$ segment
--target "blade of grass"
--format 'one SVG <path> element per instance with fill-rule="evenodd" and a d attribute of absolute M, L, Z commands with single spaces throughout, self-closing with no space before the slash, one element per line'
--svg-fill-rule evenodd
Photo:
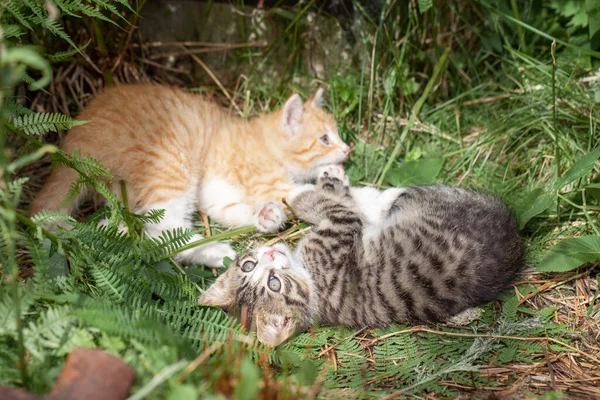
<path fill-rule="evenodd" d="M 446 48 L 435 68 L 432 75 L 425 88 L 422 95 L 417 101 L 411 110 L 411 114 L 406 125 L 403 130 L 398 141 L 391 154 L 377 182 L 377 187 L 381 187 L 385 179 L 386 174 L 392 166 L 408 133 L 413 126 L 420 111 L 426 100 L 444 71 L 449 57 L 450 48 Z"/>

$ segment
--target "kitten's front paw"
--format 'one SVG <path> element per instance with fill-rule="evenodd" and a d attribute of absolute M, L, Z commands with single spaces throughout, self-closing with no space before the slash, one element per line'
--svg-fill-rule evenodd
<path fill-rule="evenodd" d="M 284 211 L 283 206 L 274 202 L 267 202 L 263 207 L 258 214 L 257 222 L 256 226 L 258 231 L 264 233 L 272 233 L 276 232 L 282 228 L 287 220 L 287 217 Z"/>
<path fill-rule="evenodd" d="M 347 194 L 349 191 L 349 180 L 341 166 L 332 165 L 322 172 L 322 173 L 318 180 L 317 185 L 318 189 L 324 191 L 338 195 L 342 196 Z"/>
<path fill-rule="evenodd" d="M 337 179 L 342 182 L 343 186 L 349 186 L 349 179 L 345 173 L 345 171 L 341 164 L 335 165 L 329 165 L 323 168 L 319 171 L 318 182 L 325 178 L 333 178 Z"/>

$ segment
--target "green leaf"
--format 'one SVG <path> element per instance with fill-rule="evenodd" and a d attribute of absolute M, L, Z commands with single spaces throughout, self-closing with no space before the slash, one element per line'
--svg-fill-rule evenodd
<path fill-rule="evenodd" d="M 317 377 L 319 373 L 319 368 L 317 364 L 314 360 L 306 359 L 302 360 L 298 369 L 297 377 L 300 384 L 302 385 L 309 386 L 313 384 Z"/>
<path fill-rule="evenodd" d="M 171 391 L 169 395 L 168 400 L 195 400 L 198 398 L 198 394 L 197 390 L 193 385 L 189 384 L 182 384 L 174 387 Z"/>
<path fill-rule="evenodd" d="M 419 12 L 422 13 L 423 13 L 430 9 L 433 5 L 433 0 L 418 0 Z"/>
<path fill-rule="evenodd" d="M 582 177 L 591 171 L 600 157 L 600 146 L 596 147 L 596 148 L 585 155 L 570 168 L 555 184 L 555 188 L 558 189 L 564 186 L 573 181 Z"/>
<path fill-rule="evenodd" d="M 572 270 L 586 263 L 600 260 L 600 236 L 583 236 L 581 237 L 564 239 L 549 250 L 540 262 L 536 270 L 542 272 L 562 272 Z"/>
<path fill-rule="evenodd" d="M 240 400 L 250 400 L 256 398 L 259 390 L 257 383 L 260 377 L 260 373 L 258 368 L 249 358 L 244 358 L 241 363 L 240 370 L 240 379 L 235 388 L 235 394 L 234 398 Z"/>
<path fill-rule="evenodd" d="M 232 259 L 228 257 L 224 257 L 223 262 L 224 267 L 228 268 L 230 264 L 234 261 Z"/>
<path fill-rule="evenodd" d="M 519 222 L 519 228 L 523 229 L 530 220 L 534 217 L 545 211 L 547 209 L 553 204 L 555 197 L 547 193 L 542 188 L 537 188 L 528 194 L 517 206 L 517 218 Z"/>
<path fill-rule="evenodd" d="M 173 276 L 177 276 L 178 274 L 174 269 L 170 263 L 170 262 L 166 260 L 163 260 L 153 265 L 155 268 L 162 273 Z"/>
<path fill-rule="evenodd" d="M 386 95 L 390 96 L 393 95 L 393 94 L 397 87 L 397 72 L 395 67 L 391 67 L 388 71 L 384 79 L 384 88 Z"/>
<path fill-rule="evenodd" d="M 185 271 L 188 277 L 192 282 L 196 283 L 202 279 L 207 278 L 212 278 L 213 276 L 212 272 L 199 267 L 191 267 L 185 270 Z"/>
<path fill-rule="evenodd" d="M 596 0 L 586 0 L 586 8 L 589 26 L 589 30 L 590 46 L 592 50 L 596 50 L 600 49 L 600 3 Z"/>
<path fill-rule="evenodd" d="M 37 90 L 47 85 L 50 81 L 52 72 L 49 62 L 37 52 L 34 47 L 27 46 L 16 48 L 10 48 L 5 51 L 0 58 L 0 66 L 2 70 L 2 85 L 5 87 L 13 87 L 23 76 L 25 72 L 25 67 L 32 68 L 40 71 L 42 74 L 41 78 L 28 86 L 32 90 Z M 6 67 L 13 71 L 8 75 L 5 71 Z"/>
<path fill-rule="evenodd" d="M 585 191 L 588 193 L 594 198 L 598 200 L 600 200 L 600 183 L 592 183 L 594 184 L 590 184 L 585 187 Z"/>
<path fill-rule="evenodd" d="M 68 275 L 69 271 L 66 255 L 60 253 L 56 253 L 50 257 L 49 262 L 49 276 L 52 280 L 60 276 L 64 276 Z"/>
<path fill-rule="evenodd" d="M 423 159 L 406 162 L 395 168 L 389 170 L 386 176 L 386 181 L 393 186 L 409 186 L 422 185 L 434 183 L 442 168 L 445 160 L 442 158 L 436 158 L 432 159 Z"/>

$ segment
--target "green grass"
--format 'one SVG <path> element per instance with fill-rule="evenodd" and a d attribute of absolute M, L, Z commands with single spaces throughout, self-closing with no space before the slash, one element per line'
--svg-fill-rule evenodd
<path fill-rule="evenodd" d="M 505 198 L 518 216 L 527 253 L 526 266 L 518 283 L 499 300 L 484 306 L 481 318 L 468 326 L 390 327 L 385 329 L 353 331 L 334 327 L 315 327 L 274 350 L 263 347 L 222 311 L 196 306 L 196 295 L 214 281 L 214 272 L 195 265 L 184 269 L 170 258 L 175 252 L 211 240 L 231 240 L 238 253 L 269 241 L 282 240 L 294 244 L 307 227 L 298 221 L 291 221 L 279 235 L 258 235 L 250 228 L 229 229 L 211 225 L 211 239 L 185 245 L 192 232 L 179 230 L 156 244 L 138 235 L 125 236 L 110 228 L 96 228 L 94 220 L 108 214 L 114 226 L 123 218 L 132 228 L 145 221 L 120 208 L 116 199 L 84 223 L 72 222 L 77 229 L 50 234 L 38 226 L 65 218 L 50 214 L 30 221 L 21 212 L 27 208 L 27 187 L 19 178 L 27 176 L 37 183 L 39 170 L 49 166 L 34 162 L 52 147 L 35 152 L 40 129 L 54 130 L 71 121 L 58 115 L 9 117 L 25 111 L 8 104 L 9 121 L 40 122 L 32 129 L 6 122 L 11 131 L 21 128 L 19 140 L 14 133 L 2 134 L 2 144 L 18 143 L 22 152 L 6 157 L 2 150 L 1 213 L 0 384 L 24 387 L 35 393 L 45 393 L 52 387 L 68 353 L 77 346 L 101 348 L 122 358 L 136 370 L 135 398 L 273 397 L 305 398 L 318 394 L 324 398 L 454 397 L 460 394 L 535 395 L 557 396 L 555 390 L 582 397 L 595 396 L 592 378 L 600 376 L 598 277 L 600 196 L 598 167 L 600 81 L 594 59 L 583 47 L 584 29 L 557 30 L 566 23 L 564 13 L 545 7 L 535 11 L 535 4 L 497 1 L 492 4 L 455 1 L 436 4 L 423 15 L 413 8 L 384 10 L 385 20 L 357 19 L 357 62 L 331 66 L 327 76 L 317 79 L 328 88 L 330 109 L 338 121 L 341 136 L 354 147 L 346 168 L 354 185 L 373 184 L 382 187 L 435 183 L 457 184 L 491 192 Z M 267 15 L 288 15 L 290 34 L 261 54 L 246 49 L 237 54 L 245 79 L 235 92 L 233 83 L 226 88 L 246 116 L 277 107 L 293 89 L 308 95 L 311 77 L 301 60 L 307 55 L 301 36 L 309 28 L 303 7 L 296 15 L 267 10 Z M 107 192 L 99 179 L 107 172 L 91 161 L 56 153 L 54 161 L 66 163 L 84 174 L 81 183 L 93 183 L 100 192 Z M 268 78 L 264 70 L 280 46 L 289 49 L 286 71 L 279 82 Z M 19 281 L 19 273 L 34 266 L 35 276 L 26 282 Z M 559 40 L 554 68 L 549 35 Z M 200 221 L 197 227 L 203 234 L 206 228 Z"/>

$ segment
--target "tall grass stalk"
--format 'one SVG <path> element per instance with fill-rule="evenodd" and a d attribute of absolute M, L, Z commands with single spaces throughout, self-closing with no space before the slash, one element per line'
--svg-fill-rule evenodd
<path fill-rule="evenodd" d="M 398 140 L 381 173 L 376 185 L 377 187 L 381 187 L 384 183 L 386 174 L 393 165 L 397 157 L 409 131 L 413 128 L 418 115 L 422 107 L 445 70 L 450 52 L 450 48 L 446 48 L 435 67 L 434 71 L 422 94 L 413 107 L 407 123 L 403 129 Z"/>

